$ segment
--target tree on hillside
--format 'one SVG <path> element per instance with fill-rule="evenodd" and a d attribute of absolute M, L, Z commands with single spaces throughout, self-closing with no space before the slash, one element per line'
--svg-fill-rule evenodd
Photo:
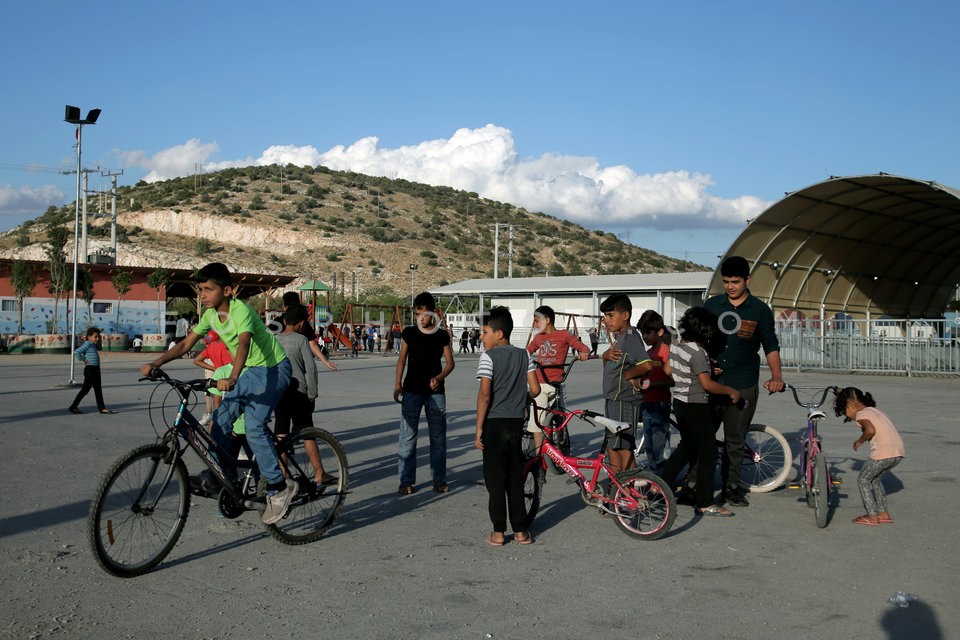
<path fill-rule="evenodd" d="M 38 274 L 32 266 L 21 260 L 17 260 L 12 263 L 11 268 L 11 279 L 15 297 L 18 316 L 18 334 L 22 334 L 23 330 L 23 316 L 24 298 L 30 294 L 38 282 Z"/>
<path fill-rule="evenodd" d="M 48 260 L 49 281 L 47 288 L 54 300 L 54 309 L 51 328 L 52 333 L 59 333 L 59 302 L 64 296 L 70 282 L 70 275 L 64 249 L 69 237 L 69 232 L 67 228 L 61 225 L 53 225 L 48 228 L 47 235 L 47 240 L 43 247 Z"/>
<path fill-rule="evenodd" d="M 127 294 L 131 288 L 131 274 L 125 271 L 121 271 L 114 276 L 111 281 L 118 295 L 117 302 L 117 306 L 114 327 L 114 332 L 119 332 L 120 322 L 120 307 L 123 296 Z"/>
<path fill-rule="evenodd" d="M 168 270 L 162 267 L 157 267 L 157 269 L 148 276 L 147 282 L 149 287 L 157 291 L 158 319 L 158 333 L 163 335 L 164 331 L 163 307 L 161 304 L 161 290 L 165 288 L 170 282 L 170 274 Z"/>

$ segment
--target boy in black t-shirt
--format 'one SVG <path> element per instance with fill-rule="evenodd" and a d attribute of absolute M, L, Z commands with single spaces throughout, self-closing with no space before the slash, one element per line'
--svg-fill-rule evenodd
<path fill-rule="evenodd" d="M 399 493 L 405 495 L 413 494 L 416 477 L 416 448 L 421 408 L 425 411 L 429 430 L 430 460 L 434 490 L 439 493 L 447 493 L 446 472 L 446 410 L 444 380 L 455 368 L 449 333 L 440 326 L 434 297 L 426 291 L 416 296 L 413 307 L 416 322 L 402 331 L 400 351 L 396 368 L 394 399 L 402 405 L 399 435 L 399 458 L 398 463 L 400 480 Z M 408 373 L 403 378 L 405 366 Z"/>

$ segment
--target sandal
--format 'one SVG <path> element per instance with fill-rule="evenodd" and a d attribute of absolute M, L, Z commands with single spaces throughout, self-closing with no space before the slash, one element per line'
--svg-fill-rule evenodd
<path fill-rule="evenodd" d="M 327 474 L 319 480 L 314 480 L 314 484 L 319 487 L 333 485 L 338 483 L 339 481 L 337 477 L 332 475 Z"/>
<path fill-rule="evenodd" d="M 506 539 L 498 541 L 493 539 L 493 534 L 491 534 L 485 537 L 484 536 L 484 541 L 487 545 L 495 547 L 500 547 L 505 545 Z"/>
<path fill-rule="evenodd" d="M 433 484 L 434 491 L 440 494 L 444 494 L 449 492 L 449 487 L 446 482 L 442 481 L 435 481 Z"/>
<path fill-rule="evenodd" d="M 533 543 L 532 536 L 525 532 L 519 532 L 514 534 L 514 539 L 518 544 L 525 545 L 529 545 Z M 523 537 L 521 538 L 521 534 Z"/>
<path fill-rule="evenodd" d="M 885 516 L 881 516 L 878 512 L 878 522 L 881 523 L 892 523 L 893 521 L 892 517 L 888 514 L 884 517 Z"/>
<path fill-rule="evenodd" d="M 701 516 L 724 517 L 733 517 L 735 513 L 722 507 L 715 505 L 713 505 L 702 509 L 697 509 L 696 513 Z"/>
<path fill-rule="evenodd" d="M 410 495 L 414 493 L 414 489 L 412 485 L 407 484 L 405 485 L 400 485 L 399 490 L 399 495 Z"/>
<path fill-rule="evenodd" d="M 116 413 L 109 409 L 102 409 L 104 410 L 100 410 L 99 413 L 104 414 L 112 414 Z"/>
<path fill-rule="evenodd" d="M 853 519 L 851 523 L 870 526 L 879 526 L 879 521 L 877 522 L 871 521 L 868 515 L 862 515 Z"/>

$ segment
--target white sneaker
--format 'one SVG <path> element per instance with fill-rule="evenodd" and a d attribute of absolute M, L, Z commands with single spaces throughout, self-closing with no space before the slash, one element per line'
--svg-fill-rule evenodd
<path fill-rule="evenodd" d="M 210 423 L 211 419 L 211 414 L 209 413 L 204 413 L 200 419 L 198 423 L 202 426 L 206 426 Z"/>
<path fill-rule="evenodd" d="M 262 522 L 269 525 L 277 522 L 285 516 L 293 499 L 297 493 L 297 483 L 291 479 L 287 479 L 285 489 L 272 495 L 268 495 L 266 501 L 266 508 L 262 517 Z"/>

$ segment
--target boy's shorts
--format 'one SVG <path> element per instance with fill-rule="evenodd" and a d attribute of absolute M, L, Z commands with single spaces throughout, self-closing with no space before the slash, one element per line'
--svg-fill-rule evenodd
<path fill-rule="evenodd" d="M 551 384 L 545 383 L 540 383 L 541 393 L 534 398 L 536 404 L 541 407 L 545 407 L 552 403 L 556 397 L 557 393 L 557 388 Z M 540 415 L 535 417 L 535 413 L 532 407 L 530 407 L 529 418 L 526 424 L 526 431 L 532 433 L 542 433 L 542 429 L 537 426 L 537 418 L 542 425 L 554 415 L 546 411 L 536 411 Z"/>
<path fill-rule="evenodd" d="M 283 395 L 274 410 L 275 423 L 273 432 L 277 435 L 290 434 L 292 425 L 294 431 L 314 426 L 312 417 L 315 407 L 315 399 L 311 399 L 305 394 L 298 390 L 288 388 Z"/>
<path fill-rule="evenodd" d="M 626 449 L 633 450 L 636 446 L 636 427 L 639 416 L 639 405 L 611 400 L 605 400 L 605 417 L 624 422 L 628 422 L 632 428 L 615 433 L 605 428 L 603 450 L 619 450 Z"/>

